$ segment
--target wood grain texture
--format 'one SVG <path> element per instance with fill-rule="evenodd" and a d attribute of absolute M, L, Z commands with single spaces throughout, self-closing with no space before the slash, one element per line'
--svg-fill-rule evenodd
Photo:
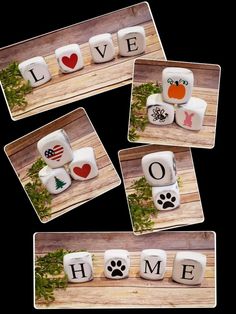
<path fill-rule="evenodd" d="M 169 125 L 157 126 L 149 123 L 143 132 L 141 131 L 137 131 L 139 138 L 136 142 L 142 143 L 168 145 L 188 147 L 213 148 L 215 143 L 216 124 L 217 120 L 218 100 L 220 76 L 220 67 L 217 65 L 191 63 L 168 61 L 163 61 L 140 59 L 135 60 L 133 87 L 144 83 L 151 82 L 157 82 L 161 83 L 162 70 L 166 67 L 171 66 L 175 66 L 188 68 L 194 73 L 194 84 L 192 96 L 200 98 L 207 102 L 207 106 L 202 129 L 198 131 L 193 131 L 182 128 L 175 123 Z"/>
<path fill-rule="evenodd" d="M 144 155 L 154 152 L 169 150 L 174 152 L 176 160 L 177 174 L 181 178 L 182 186 L 180 189 L 180 199 L 181 205 L 177 208 L 173 210 L 163 211 L 158 211 L 157 217 L 153 217 L 154 226 L 152 231 L 144 230 L 144 233 L 137 232 L 133 232 L 137 235 L 143 234 L 181 226 L 203 222 L 204 218 L 197 181 L 192 158 L 191 152 L 189 148 L 152 145 L 146 145 L 134 148 L 121 150 L 119 153 L 119 157 L 125 190 L 127 198 L 130 194 L 134 193 L 132 186 L 134 182 L 142 177 L 143 173 L 141 165 L 141 160 Z"/>
<path fill-rule="evenodd" d="M 158 234 L 151 234 L 140 237 L 134 236 L 131 232 L 111 233 L 37 233 L 35 236 L 35 256 L 40 256 L 59 248 L 63 248 L 71 250 L 77 250 L 84 248 L 94 254 L 94 280 L 81 284 L 69 284 L 65 291 L 60 289 L 55 292 L 55 300 L 48 308 L 43 301 L 38 301 L 34 304 L 37 309 L 50 308 L 48 309 L 65 308 L 157 308 L 214 307 L 216 302 L 215 295 L 215 237 L 214 232 L 162 232 Z M 188 250 L 200 252 L 207 255 L 207 266 L 204 279 L 201 285 L 197 286 L 186 286 L 175 282 L 171 280 L 173 260 L 176 252 L 180 250 Z M 163 280 L 157 281 L 143 280 L 139 275 L 140 252 L 147 248 L 160 248 L 167 251 L 167 269 Z M 129 278 L 121 280 L 110 280 L 104 277 L 103 268 L 103 257 L 104 251 L 111 248 L 123 248 L 129 250 L 131 258 L 131 266 L 129 274 Z"/>
<path fill-rule="evenodd" d="M 47 222 L 96 197 L 114 188 L 120 184 L 120 179 L 104 147 L 83 108 L 79 108 L 74 111 L 23 137 L 5 146 L 5 151 L 23 187 L 30 181 L 27 175 L 28 170 L 32 165 L 40 156 L 37 150 L 37 141 L 47 134 L 62 128 L 66 131 L 70 140 L 73 151 L 74 150 L 84 147 L 90 146 L 94 149 L 99 172 L 98 177 L 83 182 L 72 180 L 72 184 L 68 189 L 61 193 L 53 196 L 51 205 L 52 209 L 50 218 L 45 219 L 41 222 Z"/>
<path fill-rule="evenodd" d="M 32 93 L 28 94 L 26 98 L 28 105 L 24 110 L 20 109 L 11 112 L 12 119 L 16 120 L 42 112 L 75 101 L 131 83 L 133 68 L 133 61 L 138 56 L 130 57 L 120 57 L 118 54 L 118 49 L 116 33 L 119 29 L 131 26 L 140 25 L 145 28 L 147 49 L 141 57 L 145 56 L 156 59 L 165 59 L 165 55 L 154 23 L 147 3 L 145 2 L 126 8 L 86 21 L 43 35 L 0 49 L 0 69 L 8 65 L 11 61 L 15 60 L 20 62 L 37 55 L 44 56 L 49 67 L 52 78 L 48 83 L 33 89 Z M 68 74 L 61 74 L 53 51 L 57 48 L 72 43 L 76 43 L 80 44 L 85 66 L 82 70 Z M 115 47 L 116 55 L 114 60 L 101 64 L 94 64 L 91 57 L 88 41 L 90 37 L 98 34 L 111 32 Z"/>

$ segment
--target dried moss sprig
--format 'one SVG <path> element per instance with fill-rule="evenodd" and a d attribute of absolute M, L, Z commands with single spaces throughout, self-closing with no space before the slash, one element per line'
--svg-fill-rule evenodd
<path fill-rule="evenodd" d="M 25 185 L 25 189 L 32 203 L 40 218 L 43 219 L 51 216 L 51 205 L 52 197 L 45 187 L 42 184 L 38 176 L 38 172 L 46 165 L 42 158 L 40 158 L 36 160 L 36 161 L 27 172 L 27 177 L 31 178 L 29 182 Z"/>
<path fill-rule="evenodd" d="M 44 256 L 37 258 L 35 264 L 35 292 L 36 300 L 44 300 L 48 305 L 55 300 L 54 293 L 55 288 L 61 288 L 65 289 L 68 284 L 67 277 L 63 270 L 63 259 L 64 255 L 71 252 L 71 251 L 63 249 L 59 249 L 49 253 Z"/>
<path fill-rule="evenodd" d="M 150 83 L 145 83 L 138 86 L 134 86 L 132 92 L 132 98 L 131 109 L 130 118 L 129 135 L 129 139 L 130 141 L 134 141 L 138 140 L 139 136 L 138 137 L 137 131 L 144 131 L 147 124 L 148 124 L 148 120 L 146 112 L 146 100 L 149 95 L 156 93 L 160 93 L 162 92 L 162 88 L 158 83 L 156 84 L 152 82 L 148 82 Z"/>
<path fill-rule="evenodd" d="M 2 84 L 8 104 L 11 110 L 20 108 L 24 108 L 27 106 L 27 102 L 25 98 L 25 95 L 31 92 L 32 88 L 29 82 L 25 81 L 21 75 L 21 74 L 18 68 L 18 62 L 12 62 L 5 68 L 1 70 L 0 71 L 0 80 Z"/>
<path fill-rule="evenodd" d="M 156 217 L 158 212 L 154 205 L 152 198 L 152 191 L 151 187 L 146 180 L 145 177 L 141 177 L 140 179 L 135 181 L 131 187 L 131 188 L 135 190 L 135 193 L 130 194 L 128 197 L 129 206 L 132 219 L 133 227 L 135 232 L 142 232 L 145 230 L 152 230 L 154 225 L 153 217 Z"/>

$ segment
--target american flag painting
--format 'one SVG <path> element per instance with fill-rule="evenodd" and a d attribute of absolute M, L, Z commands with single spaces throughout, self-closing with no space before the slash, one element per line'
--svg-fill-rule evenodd
<path fill-rule="evenodd" d="M 63 154 L 64 150 L 63 146 L 59 145 L 56 145 L 52 148 L 50 148 L 45 151 L 44 154 L 46 158 L 57 161 L 61 161 L 60 160 Z"/>

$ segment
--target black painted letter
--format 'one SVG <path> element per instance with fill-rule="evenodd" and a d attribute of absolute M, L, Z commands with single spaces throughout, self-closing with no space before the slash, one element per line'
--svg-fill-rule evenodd
<path fill-rule="evenodd" d="M 42 78 L 37 78 L 33 71 L 33 69 L 30 69 L 29 71 L 33 77 L 35 81 L 36 82 L 37 82 L 44 79 L 44 76 L 40 77 Z"/>
<path fill-rule="evenodd" d="M 128 52 L 134 51 L 138 50 L 138 48 L 136 44 L 136 41 L 137 38 L 135 37 L 130 38 L 126 39 L 128 47 Z M 135 45 L 136 49 L 131 49 L 133 45 L 134 47 Z M 134 39 L 135 41 L 131 42 L 132 39 Z"/>
<path fill-rule="evenodd" d="M 144 273 L 147 273 L 147 266 L 148 268 L 150 273 L 153 273 L 156 267 L 157 269 L 156 274 L 159 274 L 160 272 L 160 265 L 161 261 L 159 260 L 153 268 L 154 269 L 152 269 L 150 264 L 148 260 L 145 260 L 145 269 Z"/>
<path fill-rule="evenodd" d="M 84 269 L 84 263 L 81 263 L 79 264 L 81 268 L 77 270 L 74 269 L 75 264 L 71 264 L 69 265 L 71 268 L 73 276 L 73 280 L 74 279 L 78 278 L 76 276 L 77 271 L 78 272 L 82 272 L 82 278 L 86 277 Z"/>
<path fill-rule="evenodd" d="M 107 46 L 107 44 L 105 44 L 104 47 L 103 53 L 100 51 L 99 46 L 95 47 L 94 47 L 98 52 L 102 58 L 104 58 Z"/>
<path fill-rule="evenodd" d="M 154 162 L 150 164 L 149 168 L 149 172 L 152 178 L 157 180 L 161 180 L 165 175 L 165 169 L 163 165 L 161 163 L 157 162 Z M 160 166 L 162 173 L 162 174 L 159 178 L 155 177 L 153 173 L 152 168 L 154 164 L 158 164 Z"/>
<path fill-rule="evenodd" d="M 183 270 L 181 279 L 191 280 L 195 277 L 194 276 L 190 277 L 187 278 L 185 275 L 188 273 L 192 275 L 193 270 L 195 266 L 193 265 L 181 265 L 183 266 Z M 185 269 L 189 266 L 190 267 L 192 267 L 192 269 L 190 270 Z"/>

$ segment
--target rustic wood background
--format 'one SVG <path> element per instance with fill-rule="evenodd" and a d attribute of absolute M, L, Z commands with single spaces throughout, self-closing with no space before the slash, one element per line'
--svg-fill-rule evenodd
<path fill-rule="evenodd" d="M 121 181 L 105 149 L 83 108 L 79 108 L 70 113 L 19 139 L 5 146 L 5 151 L 23 187 L 29 182 L 29 178 L 27 176 L 27 171 L 40 156 L 40 155 L 37 149 L 37 142 L 44 136 L 58 129 L 63 128 L 67 133 L 71 143 L 73 150 L 84 147 L 90 146 L 94 149 L 99 170 L 99 174 L 96 178 L 83 182 L 72 180 L 72 184 L 68 189 L 61 193 L 53 196 L 52 203 L 52 214 L 50 218 L 46 218 L 41 222 L 47 222 L 100 195 L 119 185 Z"/>
<path fill-rule="evenodd" d="M 158 211 L 157 217 L 153 217 L 152 219 L 155 223 L 152 231 L 144 231 L 143 233 L 135 232 L 136 236 L 140 234 L 154 232 L 166 229 L 203 222 L 204 218 L 197 181 L 192 158 L 191 152 L 189 148 L 175 147 L 152 145 L 145 145 L 136 148 L 132 148 L 121 150 L 119 153 L 119 157 L 125 190 L 127 198 L 130 194 L 134 193 L 134 189 L 131 188 L 134 182 L 144 176 L 141 165 L 141 160 L 143 156 L 149 153 L 160 151 L 170 150 L 174 152 L 176 160 L 177 173 L 180 177 L 182 182 L 182 187 L 180 187 L 180 196 L 181 206 L 173 210 L 163 211 Z"/>
<path fill-rule="evenodd" d="M 119 57 L 116 34 L 119 29 L 126 27 L 140 25 L 145 28 L 147 46 L 144 55 L 156 59 L 165 59 L 165 55 L 161 45 L 160 40 L 147 3 L 144 2 L 139 4 L 135 5 L 86 21 L 43 35 L 0 49 L 0 69 L 6 66 L 13 61 L 21 62 L 32 57 L 39 55 L 44 56 L 49 67 L 52 78 L 48 83 L 33 89 L 33 92 L 26 96 L 28 106 L 23 110 L 16 110 L 11 113 L 13 119 L 16 120 L 72 102 L 131 83 L 133 67 L 133 61 L 138 56 L 130 57 Z M 71 43 L 76 43 L 80 44 L 81 49 L 84 60 L 84 69 L 70 74 L 62 74 L 59 69 L 54 53 L 55 49 Z M 101 64 L 94 64 L 91 58 L 88 41 L 90 37 L 98 34 L 111 32 L 116 50 L 116 55 L 115 59 L 109 62 Z"/>
<path fill-rule="evenodd" d="M 147 126 L 144 131 L 136 132 L 139 136 L 138 142 L 143 143 L 168 145 L 190 147 L 213 148 L 215 143 L 216 123 L 217 117 L 218 101 L 220 74 L 220 70 L 219 66 L 215 65 L 200 64 L 179 62 L 136 59 L 135 63 L 134 72 L 133 86 L 137 86 L 144 83 L 151 82 L 157 82 L 161 83 L 162 77 L 162 70 L 168 66 L 173 66 L 184 67 L 192 70 L 194 77 L 194 84 L 192 96 L 204 99 L 207 103 L 207 109 L 205 115 L 202 129 L 199 131 L 193 131 L 185 129 L 179 126 L 174 122 L 173 124 L 160 126 L 156 126 L 150 123 Z"/>
<path fill-rule="evenodd" d="M 40 256 L 57 249 L 62 248 L 72 250 L 85 249 L 94 254 L 94 280 L 86 283 L 78 284 L 69 284 L 66 290 L 60 289 L 55 292 L 55 301 L 47 307 L 45 303 L 41 301 L 37 301 L 34 306 L 38 309 L 67 308 L 178 308 L 203 308 L 214 307 L 216 302 L 215 297 L 215 236 L 213 232 L 175 232 L 162 232 L 158 234 L 151 234 L 140 237 L 134 236 L 131 232 L 113 233 L 37 233 L 35 236 L 35 256 Z M 173 260 L 175 253 L 180 250 L 188 250 L 200 252 L 207 255 L 207 266 L 205 276 L 201 285 L 197 286 L 188 286 L 177 283 L 171 280 Z M 157 281 L 146 280 L 139 277 L 139 270 L 140 252 L 147 248 L 160 248 L 167 251 L 167 270 L 163 280 Z M 103 267 L 103 255 L 105 250 L 111 248 L 119 248 L 127 249 L 131 255 L 131 265 L 129 278 L 121 280 L 112 280 L 104 278 Z"/>

